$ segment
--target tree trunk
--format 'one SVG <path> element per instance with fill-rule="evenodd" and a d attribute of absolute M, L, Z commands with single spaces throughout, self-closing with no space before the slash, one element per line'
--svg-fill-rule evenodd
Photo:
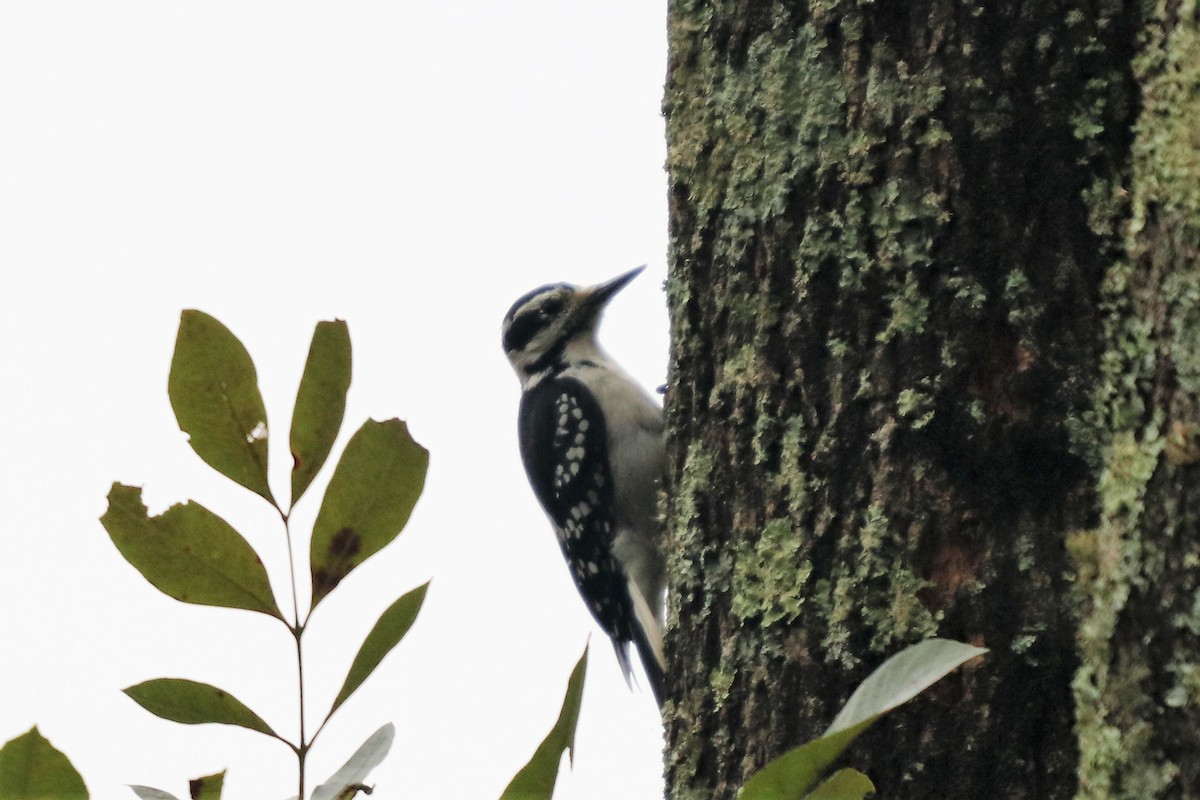
<path fill-rule="evenodd" d="M 849 757 L 890 798 L 1200 798 L 1200 61 L 1198 0 L 986 2 L 672 0 L 666 101 L 671 199 L 672 379 L 668 395 L 670 552 L 668 786 L 673 798 L 732 798 L 749 773 L 821 731 L 858 682 L 901 646 L 938 634 L 992 650 L 858 741 Z"/>

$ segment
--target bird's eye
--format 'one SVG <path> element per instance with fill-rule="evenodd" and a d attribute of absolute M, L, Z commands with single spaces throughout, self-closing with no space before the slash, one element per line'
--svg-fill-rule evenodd
<path fill-rule="evenodd" d="M 563 309 L 563 300 L 556 298 L 547 301 L 540 307 L 539 311 L 544 317 L 548 317 L 556 315 Z"/>

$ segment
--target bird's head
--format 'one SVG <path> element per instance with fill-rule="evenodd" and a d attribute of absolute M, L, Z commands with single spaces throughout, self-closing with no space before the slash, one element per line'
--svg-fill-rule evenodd
<path fill-rule="evenodd" d="M 610 299 L 646 267 L 642 266 L 595 286 L 582 287 L 563 283 L 546 285 L 528 292 L 516 301 L 505 316 L 502 327 L 502 343 L 506 354 L 523 383 L 563 359 L 571 346 L 595 348 L 595 333 L 602 310 Z"/>

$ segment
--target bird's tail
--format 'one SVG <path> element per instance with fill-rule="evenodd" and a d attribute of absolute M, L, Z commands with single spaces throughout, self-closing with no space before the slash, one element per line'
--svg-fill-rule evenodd
<path fill-rule="evenodd" d="M 627 584 L 634 610 L 636 623 L 633 627 L 633 642 L 638 652 L 647 676 L 650 687 L 661 709 L 664 699 L 665 661 L 663 645 L 662 626 L 634 581 L 630 579 Z M 628 677 L 628 655 L 624 656 L 622 666 Z M 620 660 L 623 647 L 618 647 L 618 657 Z"/>

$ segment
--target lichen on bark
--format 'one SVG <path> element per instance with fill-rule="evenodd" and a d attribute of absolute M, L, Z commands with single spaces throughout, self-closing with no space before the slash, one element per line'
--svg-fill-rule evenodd
<path fill-rule="evenodd" d="M 752 770 L 821 730 L 853 686 L 887 655 L 934 632 L 993 648 L 985 666 L 968 671 L 863 740 L 858 760 L 890 797 L 1072 798 L 1077 789 L 1078 743 L 1071 686 L 1079 666 L 1067 544 L 1080 551 L 1101 527 L 1095 479 L 1109 451 L 1095 402 L 1106 345 L 1101 283 L 1123 256 L 1136 93 L 1132 63 L 1141 7 L 1113 0 L 1027 4 L 801 2 L 670 2 L 670 55 L 666 100 L 671 201 L 672 378 L 668 392 L 671 700 L 667 707 L 668 781 L 673 798 L 731 798 Z"/>
<path fill-rule="evenodd" d="M 1080 748 L 1080 800 L 1195 797 L 1200 791 L 1200 562 L 1196 549 L 1200 529 L 1200 387 L 1200 189 L 1200 21 L 1196 1 L 1144 3 L 1146 18 L 1134 67 L 1143 100 L 1131 148 L 1130 211 L 1125 227 L 1124 256 L 1111 267 L 1104 283 L 1105 341 L 1096 415 L 1106 436 L 1099 482 L 1101 516 L 1098 528 L 1077 533 L 1070 540 L 1080 591 L 1079 668 L 1073 683 Z"/>

